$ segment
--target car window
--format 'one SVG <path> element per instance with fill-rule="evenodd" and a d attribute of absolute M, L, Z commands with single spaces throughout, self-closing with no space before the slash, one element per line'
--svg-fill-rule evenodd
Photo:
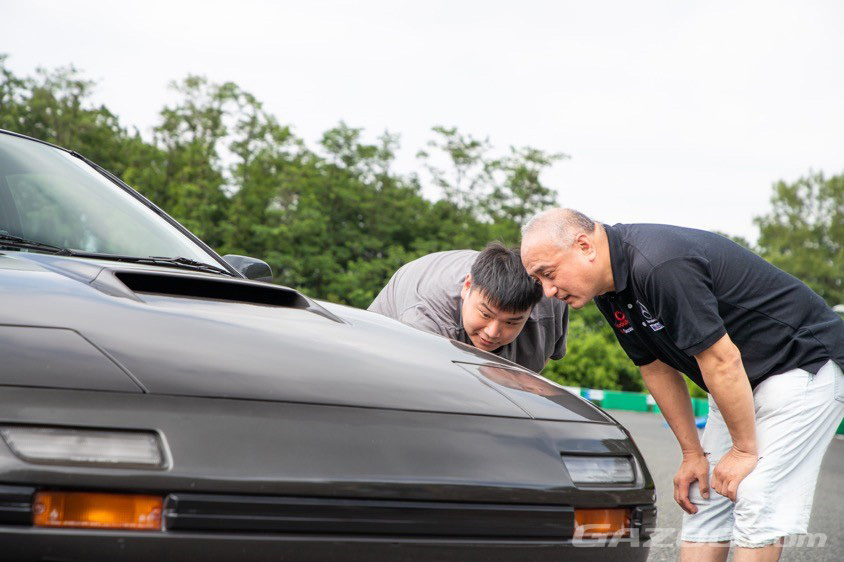
<path fill-rule="evenodd" d="M 220 265 L 215 259 L 141 202 L 100 174 L 81 160 L 63 151 L 35 142 L 7 135 L 0 135 L 0 219 L 0 231 L 31 240 L 80 251 L 146 257 L 151 256 L 186 257 L 214 265 Z"/>
<path fill-rule="evenodd" d="M 20 220 L 22 237 L 48 243 L 53 245 L 90 252 L 136 255 L 163 255 L 168 249 L 167 241 L 145 227 L 122 209 L 109 202 L 108 191 L 90 192 L 80 185 L 60 176 L 28 174 L 7 176 L 6 180 Z"/>

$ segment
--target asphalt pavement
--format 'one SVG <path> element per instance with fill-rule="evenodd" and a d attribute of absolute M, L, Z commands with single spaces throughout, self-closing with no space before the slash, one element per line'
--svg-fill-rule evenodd
<path fill-rule="evenodd" d="M 679 533 L 683 512 L 673 499 L 673 477 L 681 458 L 679 448 L 671 432 L 659 414 L 618 411 L 608 412 L 628 429 L 645 458 L 656 485 L 658 512 L 657 526 L 660 530 L 652 542 L 649 561 L 663 561 L 679 559 Z M 844 559 L 844 439 L 840 436 L 835 436 L 823 460 L 816 490 L 810 523 L 807 535 L 790 539 L 793 545 L 785 547 L 781 561 L 839 562 Z"/>

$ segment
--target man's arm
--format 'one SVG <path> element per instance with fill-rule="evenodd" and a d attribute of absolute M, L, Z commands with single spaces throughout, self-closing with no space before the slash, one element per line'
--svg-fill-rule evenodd
<path fill-rule="evenodd" d="M 709 465 L 701 446 L 695 423 L 689 391 L 681 374 L 673 368 L 657 360 L 640 367 L 645 384 L 659 407 L 681 447 L 683 460 L 674 478 L 674 499 L 684 511 L 691 514 L 696 513 L 698 508 L 689 500 L 689 487 L 694 481 L 698 481 L 701 493 L 705 499 L 709 497 L 708 485 Z"/>
<path fill-rule="evenodd" d="M 719 312 L 718 301 L 714 291 L 715 283 L 709 261 L 701 257 L 671 259 L 654 268 L 645 279 L 645 289 L 657 315 L 671 329 L 670 336 L 674 344 L 688 355 L 696 358 L 705 383 L 723 416 L 733 441 L 733 447 L 719 462 L 712 474 L 712 486 L 715 491 L 735 501 L 738 484 L 754 469 L 757 459 L 753 397 L 738 348 L 731 341 Z"/>
<path fill-rule="evenodd" d="M 726 333 L 714 344 L 695 356 L 708 389 L 720 411 L 731 436 L 733 443 L 731 450 L 720 460 L 713 473 L 712 486 L 715 491 L 736 502 L 737 485 L 755 468 L 758 456 L 755 426 L 755 411 L 752 390 L 741 360 L 741 353 Z"/>

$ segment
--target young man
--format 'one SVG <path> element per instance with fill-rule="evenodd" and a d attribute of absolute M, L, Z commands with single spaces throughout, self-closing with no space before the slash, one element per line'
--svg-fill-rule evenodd
<path fill-rule="evenodd" d="M 555 208 L 532 219 L 523 230 L 522 259 L 528 273 L 540 281 L 546 294 L 579 309 L 594 298 L 629 357 L 640 367 L 644 380 L 682 448 L 683 460 L 674 480 L 674 498 L 684 510 L 682 560 L 726 560 L 731 540 L 737 547 L 734 560 L 778 560 L 783 536 L 806 533 L 814 489 L 822 457 L 844 413 L 844 322 L 806 285 L 726 238 L 708 232 L 664 225 L 602 225 L 575 211 Z M 680 371 L 710 394 L 710 414 L 701 444 L 695 426 L 688 392 Z"/>
<path fill-rule="evenodd" d="M 398 320 L 408 325 L 472 345 L 482 350 L 492 352 L 538 373 L 550 358 L 557 359 L 564 357 L 568 316 L 567 306 L 556 299 L 544 299 L 541 287 L 525 273 L 518 253 L 499 244 L 491 244 L 481 252 L 464 250 L 433 253 L 406 264 L 395 273 L 370 306 L 369 310 Z"/>

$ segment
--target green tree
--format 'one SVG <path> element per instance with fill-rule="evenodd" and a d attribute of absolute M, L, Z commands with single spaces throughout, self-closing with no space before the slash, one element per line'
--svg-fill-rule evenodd
<path fill-rule="evenodd" d="M 509 153 L 503 156 L 495 156 L 489 139 L 481 139 L 462 134 L 455 128 L 437 126 L 432 129 L 436 136 L 417 155 L 431 178 L 432 183 L 442 191 L 445 201 L 471 213 L 478 221 L 490 224 L 493 237 L 513 245 L 519 241 L 519 229 L 529 217 L 541 210 L 556 205 L 556 193 L 541 182 L 541 174 L 559 160 L 567 158 L 564 154 L 548 153 L 532 147 L 510 148 Z"/>
<path fill-rule="evenodd" d="M 521 226 L 533 215 L 557 204 L 556 192 L 542 183 L 540 175 L 556 162 L 569 157 L 563 153 L 548 153 L 532 147 L 510 148 L 510 154 L 496 161 L 496 168 L 501 178 L 496 184 L 492 194 L 485 206 L 486 212 L 495 220 L 508 220 Z"/>
<path fill-rule="evenodd" d="M 320 144 L 326 155 L 324 159 L 311 155 L 307 166 L 308 174 L 296 186 L 296 208 L 288 223 L 289 245 L 297 256 L 292 266 L 299 266 L 296 282 L 314 295 L 359 306 L 367 306 L 395 270 L 404 263 L 430 251 L 455 248 L 454 244 L 466 243 L 470 248 L 479 244 L 477 232 L 466 224 L 475 220 L 448 202 L 431 203 L 422 198 L 416 178 L 396 175 L 390 172 L 398 142 L 394 135 L 385 132 L 373 144 L 363 141 L 361 130 L 342 123 L 324 134 Z M 475 236 L 467 240 L 459 235 L 467 232 Z"/>
<path fill-rule="evenodd" d="M 778 182 L 773 186 L 774 193 L 771 200 L 772 212 L 754 219 L 760 233 L 758 244 L 761 255 L 775 265 L 799 278 L 824 298 L 831 307 L 844 301 L 844 207 L 844 174 L 826 178 L 821 172 L 798 179 L 794 183 Z"/>
<path fill-rule="evenodd" d="M 0 54 L 0 127 L 24 134 L 72 149 L 90 158 L 119 176 L 125 177 L 129 169 L 145 167 L 152 153 L 148 152 L 150 146 L 142 140 L 136 129 L 131 135 L 119 122 L 118 118 L 103 105 L 97 106 L 93 101 L 94 82 L 84 78 L 80 72 L 72 66 L 48 70 L 41 68 L 36 70 L 35 76 L 22 78 L 15 76 L 5 65 L 6 56 Z"/>
<path fill-rule="evenodd" d="M 274 116 L 267 113 L 259 101 L 246 92 L 238 92 L 235 105 L 229 109 L 233 112 L 231 138 L 228 149 L 233 159 L 228 168 L 230 198 L 228 215 L 223 234 L 224 240 L 222 252 L 261 256 L 273 249 L 271 241 L 278 235 L 278 224 L 273 224 L 272 215 L 295 206 L 288 184 L 297 182 L 296 175 L 301 166 L 302 155 L 305 151 L 302 141 L 294 136 L 288 126 L 281 125 Z"/>
<path fill-rule="evenodd" d="M 171 88 L 181 96 L 177 105 L 165 107 L 161 112 L 161 122 L 155 129 L 155 141 L 167 154 L 164 181 L 154 198 L 189 229 L 213 247 L 221 246 L 223 239 L 221 223 L 226 219 L 228 200 L 226 194 L 227 181 L 221 156 L 229 131 L 225 119 L 241 93 L 234 83 L 215 84 L 200 76 L 188 76 L 184 81 L 171 83 Z"/>
<path fill-rule="evenodd" d="M 423 162 L 423 166 L 431 176 L 432 183 L 441 190 L 445 200 L 463 209 L 472 209 L 480 213 L 494 188 L 494 173 L 498 162 L 489 155 L 492 147 L 488 139 L 477 139 L 469 135 L 463 135 L 455 128 L 436 126 L 431 129 L 437 137 L 427 142 L 427 148 L 419 151 L 416 156 Z"/>
<path fill-rule="evenodd" d="M 0 128 L 19 132 L 23 130 L 22 120 L 25 115 L 25 98 L 28 94 L 27 87 L 27 81 L 16 76 L 6 65 L 8 55 L 0 54 Z"/>

